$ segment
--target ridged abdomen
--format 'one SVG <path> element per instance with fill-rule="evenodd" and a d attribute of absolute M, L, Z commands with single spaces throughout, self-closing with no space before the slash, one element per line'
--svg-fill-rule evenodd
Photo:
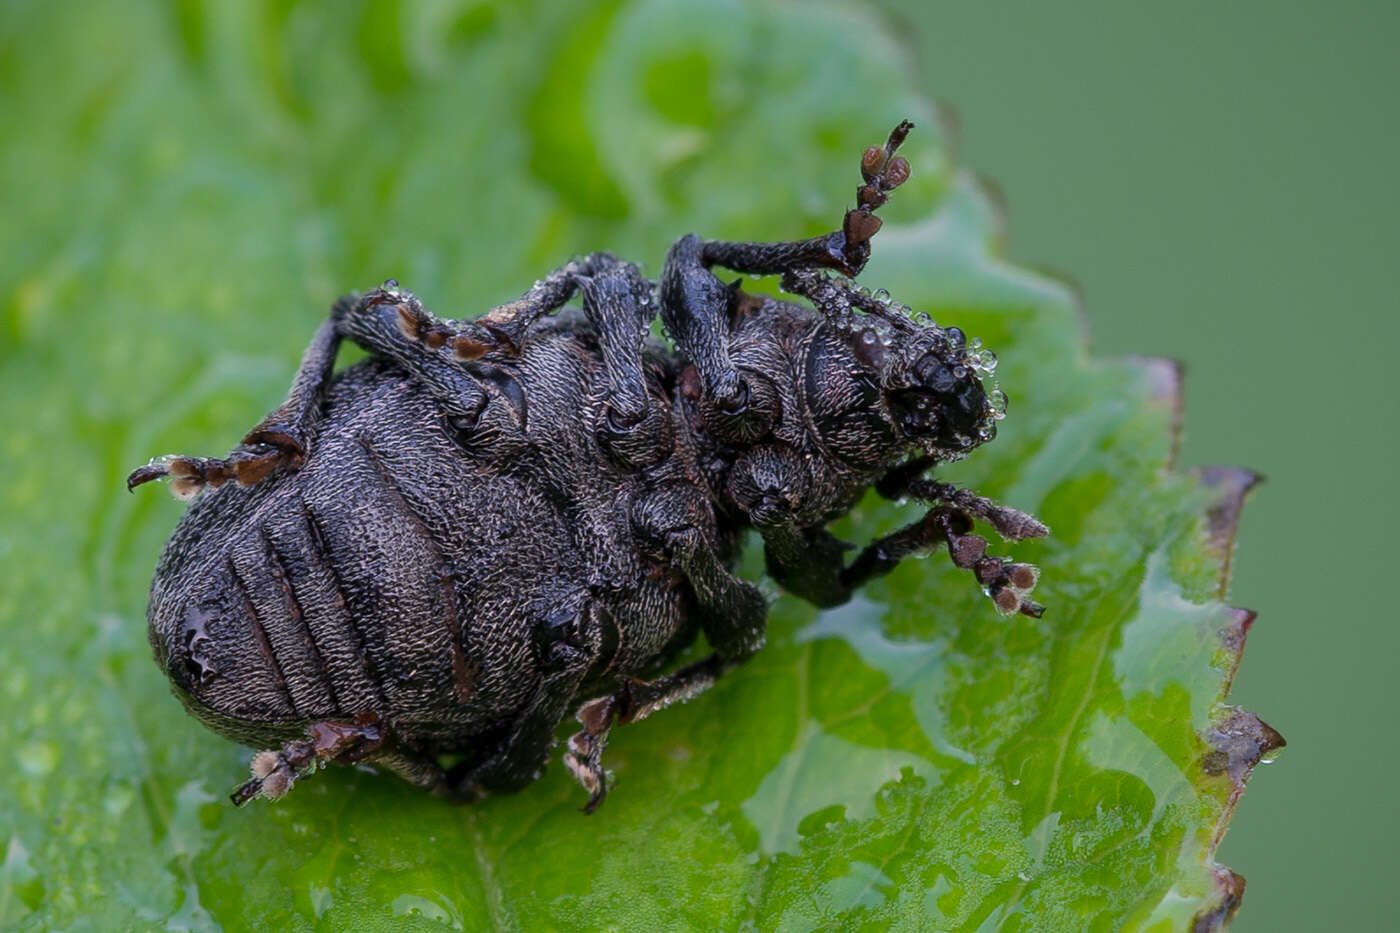
<path fill-rule="evenodd" d="M 417 387 L 388 371 L 369 368 L 357 378 L 336 383 L 313 454 L 303 469 L 248 490 L 230 486 L 204 493 L 191 506 L 163 554 L 149 608 L 152 643 L 187 705 L 216 729 L 247 742 L 294 732 L 301 723 L 371 712 L 442 748 L 493 725 L 523 703 L 535 686 L 531 631 L 541 617 L 581 598 L 583 587 L 560 517 L 534 488 L 466 459 L 444 434 L 436 407 Z"/>

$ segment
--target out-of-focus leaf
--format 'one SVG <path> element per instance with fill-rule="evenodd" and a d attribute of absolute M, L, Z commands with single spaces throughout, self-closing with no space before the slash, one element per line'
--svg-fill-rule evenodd
<path fill-rule="evenodd" d="M 31 4 L 0 16 L 0 82 L 10 129 L 0 147 L 0 405 L 4 409 L 0 613 L 0 746 L 9 755 L 0 782 L 0 921 L 33 927 L 334 928 L 1179 929 L 1222 922 L 1241 884 L 1211 858 L 1246 775 L 1278 737 L 1251 716 L 1222 705 L 1250 617 L 1220 602 L 1245 473 L 1172 473 L 1177 374 L 1164 363 L 1089 360 L 1071 292 L 1001 258 L 994 206 L 960 169 L 897 46 L 874 20 L 844 8 L 728 2 L 224 4 L 183 1 L 116 6 Z M 908 147 L 916 175 L 891 206 L 865 281 L 995 347 L 1013 407 L 999 439 L 947 475 L 1044 517 L 1055 535 L 1014 550 L 1042 567 L 1045 619 L 1001 619 L 945 560 L 911 561 L 840 609 L 821 613 L 785 595 L 775 603 L 767 649 L 701 699 L 617 732 L 607 754 L 616 790 L 596 816 L 578 815 L 581 793 L 558 764 L 524 793 L 456 809 L 383 777 L 333 770 L 301 785 L 284 803 L 233 810 L 224 795 L 242 776 L 247 754 L 187 719 L 148 657 L 142 610 L 150 568 L 180 509 L 169 497 L 123 492 L 123 473 L 155 452 L 222 452 L 280 398 L 300 350 L 335 295 L 394 275 L 451 317 L 509 298 L 570 254 L 607 247 L 656 268 L 680 233 L 774 240 L 827 230 L 852 198 L 857 155 L 906 115 L 920 124 Z M 869 499 L 839 529 L 864 540 L 913 514 Z"/>

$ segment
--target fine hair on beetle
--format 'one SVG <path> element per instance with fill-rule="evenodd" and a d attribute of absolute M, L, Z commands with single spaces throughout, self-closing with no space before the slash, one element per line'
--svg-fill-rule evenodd
<path fill-rule="evenodd" d="M 224 458 L 161 456 L 130 474 L 128 488 L 161 478 L 189 504 L 157 564 L 147 613 L 153 652 L 185 708 L 218 733 L 256 748 L 249 779 L 232 794 L 235 803 L 282 796 L 326 763 L 359 763 L 394 772 L 416 786 L 459 802 L 520 789 L 538 777 L 551 756 L 557 726 L 572 714 L 579 723 L 562 756 L 594 811 L 610 789 L 602 755 L 614 729 L 700 693 L 763 646 L 769 606 L 757 587 L 733 573 L 743 536 L 761 537 L 768 575 L 786 590 L 821 607 L 835 606 L 910 555 L 941 548 L 982 587 L 997 612 L 1038 616 L 1036 567 L 989 554 L 978 521 L 1009 542 L 1048 534 L 1037 519 L 928 474 L 992 440 L 1007 403 L 994 381 L 995 357 L 977 341 L 853 283 L 869 259 L 883 204 L 911 172 L 899 149 L 913 125 L 906 121 L 860 156 L 856 201 L 835 231 L 805 240 L 768 243 L 678 238 L 653 281 L 633 263 L 601 251 L 572 260 L 537 281 L 517 300 L 460 321 L 436 316 L 396 281 L 337 300 L 307 349 L 286 398 Z M 927 505 L 921 518 L 856 550 L 827 529 L 868 491 Z M 714 271 L 778 277 L 790 300 L 749 293 Z M 370 357 L 335 373 L 337 348 L 348 338 Z M 674 665 L 701 632 L 711 651 L 698 662 Z M 670 343 L 649 336 L 658 316 Z"/>

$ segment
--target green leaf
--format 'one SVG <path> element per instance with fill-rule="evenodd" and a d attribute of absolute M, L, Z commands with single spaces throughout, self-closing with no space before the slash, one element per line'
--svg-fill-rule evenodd
<path fill-rule="evenodd" d="M 0 922 L 32 927 L 663 929 L 1179 929 L 1223 923 L 1243 883 L 1211 859 L 1246 777 L 1277 734 L 1223 702 L 1251 616 L 1221 603 L 1238 503 L 1253 479 L 1240 471 L 1172 472 L 1178 377 L 1164 362 L 1090 360 L 1072 291 L 1003 259 L 996 207 L 961 168 L 898 46 L 874 19 L 845 8 L 720 2 L 251 4 L 179 2 L 121 6 L 33 4 L 0 18 L 0 80 L 11 128 L 0 148 L 6 222 L 0 229 L 0 405 L 4 409 L 0 616 L 0 746 L 10 754 L 0 785 Z M 944 558 L 909 562 L 841 608 L 821 613 L 787 595 L 776 599 L 768 648 L 702 698 L 616 732 L 607 754 L 616 789 L 596 816 L 580 816 L 581 793 L 557 763 L 524 793 L 456 809 L 387 778 L 332 768 L 278 803 L 233 810 L 224 795 L 244 777 L 247 755 L 183 714 L 149 657 L 142 606 L 150 569 L 181 508 L 166 496 L 123 492 L 124 472 L 157 452 L 221 453 L 280 399 L 300 351 L 336 294 L 397 276 L 444 314 L 463 317 L 514 295 L 569 254 L 606 247 L 656 268 L 680 233 L 776 240 L 830 229 L 852 196 L 857 155 L 906 115 L 920 125 L 907 147 L 916 174 L 891 206 L 864 281 L 994 347 L 1013 406 L 1000 438 L 946 475 L 1046 519 L 1054 536 L 1014 548 L 1041 567 L 1045 619 L 1002 619 Z M 869 498 L 837 530 L 862 542 L 915 514 Z"/>

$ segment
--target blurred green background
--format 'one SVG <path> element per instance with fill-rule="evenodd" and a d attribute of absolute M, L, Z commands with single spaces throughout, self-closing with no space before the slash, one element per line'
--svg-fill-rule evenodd
<path fill-rule="evenodd" d="M 1400 390 L 1393 358 L 1400 343 L 1400 203 L 1395 175 L 1400 164 L 1400 5 L 1388 2 L 1217 2 L 937 3 L 891 0 L 880 5 L 905 24 L 927 88 L 961 112 L 963 160 L 1000 183 L 1009 204 L 1011 257 L 1064 271 L 1083 287 L 1096 353 L 1168 355 L 1187 364 L 1183 464 L 1241 464 L 1267 475 L 1245 512 L 1236 553 L 1232 601 L 1259 611 L 1232 697 L 1282 731 L 1291 746 L 1278 762 L 1255 773 L 1219 857 L 1249 880 L 1238 931 L 1394 928 L 1395 843 L 1400 817 L 1393 790 L 1400 754 L 1386 730 L 1397 707 L 1393 668 L 1400 646 L 1388 585 L 1398 510 L 1394 486 L 1400 449 Z"/>
<path fill-rule="evenodd" d="M 1385 555 L 1397 505 L 1385 484 L 1395 472 L 1397 401 L 1388 356 L 1399 341 L 1392 254 L 1399 245 L 1394 171 L 1400 160 L 1394 91 L 1400 86 L 1400 13 L 1392 3 L 1194 2 L 1152 6 L 1106 2 L 945 4 L 876 0 L 871 13 L 895 23 L 920 71 L 918 85 L 961 112 L 963 161 L 999 182 L 1009 201 L 1012 258 L 1065 272 L 1083 286 L 1098 355 L 1167 355 L 1188 364 L 1183 465 L 1242 463 L 1269 477 L 1246 511 L 1236 558 L 1233 600 L 1260 612 L 1232 697 L 1284 732 L 1292 747 L 1278 764 L 1259 770 L 1219 856 L 1250 881 L 1238 930 L 1380 929 L 1389 925 L 1397 809 L 1389 795 L 1396 743 L 1377 735 L 1395 706 L 1389 668 L 1400 647 L 1387 607 Z M 64 217 L 48 217 L 35 229 L 6 228 L 7 261 L 32 263 L 44 280 L 70 290 L 80 273 L 61 264 L 112 245 L 79 240 L 58 260 L 48 245 L 66 232 Z M 328 254 L 326 218 L 311 217 L 297 234 L 306 256 L 258 255 L 256 243 L 230 245 L 268 265 L 297 266 L 311 293 L 328 295 L 353 284 L 304 259 Z M 102 81 L 110 60 L 54 61 L 54 95 Z M 23 286 L 5 297 L 0 360 L 12 336 L 40 321 Z M 21 167 L 34 178 L 83 185 L 84 167 L 51 151 L 52 163 Z M 221 260 L 213 256 L 208 269 L 172 269 L 166 294 L 196 294 Z M 453 269 L 428 255 L 401 257 L 419 280 L 452 283 Z M 216 314 L 239 346 L 257 342 L 238 323 L 234 295 L 222 292 Z M 234 89 L 215 105 L 235 112 L 259 93 L 283 94 L 296 111 L 289 86 Z M 388 201 L 387 180 L 357 177 L 352 163 L 336 184 Z M 102 229 L 101 213 L 120 201 L 96 185 L 79 229 Z M 10 48 L 46 39 L 4 28 L 0 80 L 13 78 Z M 231 394 L 207 420 L 218 424 L 251 409 L 247 395 Z M 131 345 L 109 337 L 86 344 L 75 333 L 72 351 L 109 355 Z M 403 62 L 384 57 L 373 74 L 383 91 L 403 79 Z M 218 206 L 245 221 L 280 207 L 249 202 Z M 479 292 L 507 294 L 521 273 L 505 267 Z M 289 4 L 267 4 L 268 17 L 288 16 L 293 29 L 315 28 Z M 40 112 L 10 113 L 10 134 L 43 127 Z M 94 483 L 88 471 L 56 463 L 54 483 Z M 617 192 L 579 190 L 578 196 L 603 215 Z M 394 145 L 388 136 L 345 141 L 382 152 Z M 179 242 L 180 231 L 159 230 L 144 245 Z M 466 235 L 489 249 L 496 233 L 478 228 Z M 506 219 L 487 191 L 477 210 Z M 268 385 L 286 382 L 280 367 L 258 376 Z M 277 350 L 302 340 L 298 333 L 276 335 Z M 121 404 L 98 399 L 95 420 Z M 196 4 L 169 4 L 179 22 Z M 137 45 L 113 51 L 113 57 L 142 55 Z M 0 6 L 0 27 L 20 5 Z M 517 263 L 544 268 L 552 254 Z M 36 384 L 35 412 L 49 412 Z M 469 43 L 473 22 L 456 21 Z M 194 109 L 170 120 L 200 121 Z M 391 16 L 366 28 L 393 29 Z"/>

